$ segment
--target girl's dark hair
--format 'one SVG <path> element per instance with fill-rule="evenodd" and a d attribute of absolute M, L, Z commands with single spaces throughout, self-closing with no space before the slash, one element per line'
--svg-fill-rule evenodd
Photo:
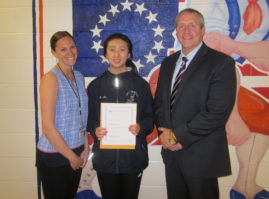
<path fill-rule="evenodd" d="M 69 37 L 75 42 L 73 37 L 69 32 L 65 31 L 59 31 L 55 33 L 54 33 L 51 38 L 50 41 L 50 45 L 51 49 L 55 51 L 57 41 L 63 38 L 63 37 L 67 37 L 65 36 Z"/>
<path fill-rule="evenodd" d="M 114 39 L 120 39 L 126 42 L 128 46 L 128 50 L 130 54 L 131 58 L 133 56 L 132 51 L 132 43 L 130 39 L 125 35 L 120 33 L 116 33 L 109 35 L 107 39 L 104 42 L 104 55 L 106 58 L 107 49 L 109 41 L 113 40 Z"/>
<path fill-rule="evenodd" d="M 138 71 L 136 66 L 132 61 L 131 59 L 127 59 L 126 63 L 126 67 L 130 67 L 132 71 L 133 71 L 138 74 Z"/>

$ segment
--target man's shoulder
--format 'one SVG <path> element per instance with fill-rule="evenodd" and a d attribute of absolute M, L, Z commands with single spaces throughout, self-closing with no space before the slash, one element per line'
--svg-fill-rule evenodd
<path fill-rule="evenodd" d="M 177 51 L 174 53 L 168 56 L 163 59 L 162 63 L 169 62 L 173 61 L 171 62 L 177 61 L 178 58 L 181 52 L 180 50 L 178 51 Z"/>
<path fill-rule="evenodd" d="M 181 52 L 181 50 L 179 50 L 177 51 L 172 54 L 168 55 L 165 59 L 169 59 L 178 58 Z"/>
<path fill-rule="evenodd" d="M 225 59 L 229 60 L 233 60 L 233 59 L 232 57 L 221 52 L 207 46 L 208 50 L 208 55 L 213 57 L 217 60 L 225 60 Z"/>
<path fill-rule="evenodd" d="M 204 58 L 205 58 L 207 64 L 210 66 L 219 70 L 222 69 L 227 69 L 227 67 L 234 68 L 235 64 L 235 60 L 232 57 L 221 52 L 216 50 L 209 47 L 208 48 L 207 53 L 206 53 Z M 223 67 L 220 67 L 221 66 Z"/>

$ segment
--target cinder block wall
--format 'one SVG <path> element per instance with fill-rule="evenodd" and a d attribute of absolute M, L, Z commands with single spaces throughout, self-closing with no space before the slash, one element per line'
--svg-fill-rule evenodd
<path fill-rule="evenodd" d="M 0 198 L 14 199 L 17 198 L 37 198 L 37 193 L 36 172 L 34 164 L 35 159 L 34 155 L 35 147 L 34 103 L 33 82 L 33 63 L 32 24 L 32 2 L 29 0 L 1 0 L 0 4 L 0 91 L 1 100 L 0 101 Z"/>

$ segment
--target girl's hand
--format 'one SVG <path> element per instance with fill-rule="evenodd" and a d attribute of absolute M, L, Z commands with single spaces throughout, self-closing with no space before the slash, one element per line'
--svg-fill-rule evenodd
<path fill-rule="evenodd" d="M 95 133 L 98 139 L 99 140 L 100 140 L 107 134 L 107 130 L 106 129 L 101 127 L 97 127 Z"/>
<path fill-rule="evenodd" d="M 140 130 L 140 125 L 138 124 L 134 124 L 129 126 L 129 130 L 133 135 L 137 136 Z"/>

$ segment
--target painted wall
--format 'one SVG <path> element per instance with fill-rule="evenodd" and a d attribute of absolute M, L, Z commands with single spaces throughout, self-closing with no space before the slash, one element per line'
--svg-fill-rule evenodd
<path fill-rule="evenodd" d="M 34 88 L 39 86 L 40 73 L 39 69 L 40 63 L 40 57 L 37 53 L 37 85 L 34 84 L 33 37 L 33 16 L 32 1 L 28 0 L 0 0 L 0 72 L 0 91 L 1 95 L 0 106 L 0 198 L 24 198 L 34 199 L 38 197 L 36 169 L 34 165 L 35 161 L 35 113 Z M 72 0 L 44 0 L 43 4 L 44 50 L 44 72 L 48 71 L 55 63 L 56 61 L 50 53 L 49 44 L 49 39 L 54 32 L 60 30 L 67 30 L 73 33 L 72 8 Z M 160 154 L 161 147 L 158 145 L 149 145 L 150 163 L 149 167 L 145 170 L 139 198 L 146 199 L 153 197 L 157 199 L 166 199 L 166 194 L 164 168 Z M 238 159 L 236 155 L 236 147 L 230 145 L 230 152 L 232 163 L 233 175 L 226 177 L 220 179 L 220 185 L 221 199 L 229 199 L 228 194 L 236 179 L 239 170 Z M 265 87 L 269 86 L 268 76 L 268 72 L 260 68 L 251 63 L 252 66 L 259 72 L 265 74 L 262 78 L 252 77 L 254 73 L 252 67 L 250 75 L 241 75 L 249 73 L 241 70 L 240 75 L 244 88 L 252 89 L 249 82 L 253 83 L 257 82 Z M 266 148 L 264 157 L 258 167 L 257 182 L 260 186 L 269 190 L 269 154 Z M 38 1 L 34 1 L 36 4 L 36 17 L 37 33 L 35 38 L 37 42 L 36 49 L 39 54 L 39 25 L 38 20 L 39 18 Z M 195 7 L 202 8 L 213 5 L 213 1 L 203 1 L 204 3 L 198 4 L 193 1 L 187 1 Z M 96 178 L 94 178 L 91 184 L 96 193 L 100 194 Z M 250 105 L 246 102 L 240 102 L 245 105 L 240 110 L 244 112 L 244 107 Z M 261 108 L 268 107 L 268 98 L 267 100 Z M 268 56 L 263 58 L 269 63 Z M 87 83 L 93 78 L 87 78 Z M 263 23 L 269 24 L 267 19 Z M 253 51 L 254 47 L 247 47 Z M 176 43 L 174 48 L 179 48 Z M 248 111 L 254 106 L 249 106 Z M 265 113 L 264 118 L 269 117 Z M 269 11 L 267 7 L 267 16 Z"/>

